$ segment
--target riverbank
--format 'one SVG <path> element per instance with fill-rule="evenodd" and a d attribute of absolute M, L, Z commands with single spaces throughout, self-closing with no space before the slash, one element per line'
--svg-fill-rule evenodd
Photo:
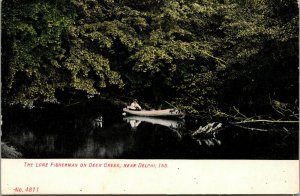
<path fill-rule="evenodd" d="M 4 142 L 1 142 L 1 157 L 4 158 L 20 158 L 22 157 L 22 153 L 18 152 L 16 148 L 12 146 L 10 146 Z"/>

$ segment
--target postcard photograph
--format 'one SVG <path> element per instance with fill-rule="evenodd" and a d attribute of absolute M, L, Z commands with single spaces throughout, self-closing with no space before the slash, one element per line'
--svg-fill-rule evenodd
<path fill-rule="evenodd" d="M 38 180 L 39 174 L 52 175 L 58 170 L 65 172 L 64 178 L 74 179 L 83 173 L 81 167 L 91 168 L 95 171 L 133 169 L 147 172 L 146 176 L 158 173 L 156 177 L 159 181 L 159 172 L 165 173 L 165 178 L 178 170 L 183 162 L 196 169 L 193 164 L 204 164 L 197 169 L 209 167 L 206 161 L 223 162 L 226 166 L 226 172 L 233 171 L 227 163 L 246 165 L 250 161 L 260 161 L 254 168 L 261 166 L 266 173 L 270 168 L 279 168 L 278 161 L 297 161 L 299 152 L 299 10 L 298 0 L 87 0 L 2 0 L 1 17 L 1 107 L 2 122 L 1 133 L 2 179 L 7 179 L 10 183 L 20 177 L 7 177 L 18 168 L 24 172 L 23 183 L 31 171 Z M 60 193 L 47 189 L 41 190 L 34 183 L 22 184 L 4 184 L 1 190 L 8 194 Z M 81 193 L 111 193 L 96 186 L 94 191 Z M 76 181 L 79 194 L 84 188 L 84 182 Z M 295 180 L 298 167 L 293 166 L 291 178 Z M 74 193 L 71 188 L 61 187 L 64 193 Z M 124 179 L 132 174 L 120 175 L 118 179 Z M 174 191 L 158 189 L 166 194 Z M 255 187 L 251 185 L 248 190 L 250 194 Z M 189 191 L 186 185 L 181 191 Z M 190 178 L 193 173 L 187 172 Z M 122 189 L 114 193 L 122 193 Z"/>

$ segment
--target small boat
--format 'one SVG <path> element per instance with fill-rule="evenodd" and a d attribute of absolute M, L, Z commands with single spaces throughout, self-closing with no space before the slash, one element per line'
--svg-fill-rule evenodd
<path fill-rule="evenodd" d="M 123 108 L 123 111 L 127 114 L 139 116 L 157 117 L 183 117 L 184 115 L 185 114 L 176 109 L 172 109 L 156 110 L 132 110 L 125 108 Z"/>

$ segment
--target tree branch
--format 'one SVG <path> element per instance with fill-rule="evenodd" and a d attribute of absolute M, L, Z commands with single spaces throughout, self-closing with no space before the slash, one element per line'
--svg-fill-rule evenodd
<path fill-rule="evenodd" d="M 253 120 L 247 120 L 238 122 L 234 122 L 231 124 L 236 124 L 251 123 L 263 122 L 272 123 L 299 123 L 299 121 L 292 121 L 276 120 L 268 120 L 260 119 L 262 120 L 257 120 L 251 119 Z"/>

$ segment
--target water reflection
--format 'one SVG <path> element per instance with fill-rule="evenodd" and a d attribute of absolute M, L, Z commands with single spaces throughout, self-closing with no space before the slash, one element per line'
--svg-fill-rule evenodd
<path fill-rule="evenodd" d="M 153 117 L 132 116 L 126 116 L 128 117 L 124 117 L 123 120 L 130 124 L 131 128 L 132 131 L 136 131 L 139 125 L 143 122 L 148 124 L 157 125 L 168 128 L 168 129 L 172 130 L 172 137 L 176 138 L 178 141 L 182 139 L 182 134 L 181 132 L 184 128 L 185 123 L 184 120 L 165 119 L 161 118 Z"/>
<path fill-rule="evenodd" d="M 119 118 L 112 118 L 105 113 L 81 114 L 80 112 L 68 114 L 62 114 L 58 112 L 49 115 L 46 111 L 44 115 L 36 114 L 32 113 L 21 115 L 17 118 L 13 118 L 16 114 L 4 118 L 3 131 L 3 136 L 2 140 L 13 146 L 25 156 L 22 158 L 99 158 L 168 159 L 178 159 L 182 158 L 187 159 L 253 159 L 276 159 L 280 158 L 289 159 L 297 157 L 298 148 L 297 131 L 293 132 L 274 130 L 270 132 L 264 132 L 253 130 L 247 130 L 218 123 L 204 123 L 195 125 L 194 128 L 182 120 L 166 119 L 147 117 L 132 116 L 122 117 L 120 112 Z"/>
<path fill-rule="evenodd" d="M 197 141 L 200 146 L 207 145 L 205 146 L 211 147 L 220 146 L 222 142 L 221 141 L 221 140 L 217 138 L 218 133 L 223 129 L 223 127 L 222 123 L 218 123 L 214 122 L 212 123 L 208 123 L 207 125 L 203 126 L 201 126 L 195 131 L 191 134 L 192 138 Z"/>
<path fill-rule="evenodd" d="M 134 138 L 131 131 L 127 128 L 126 123 L 116 123 L 112 124 L 106 124 L 105 126 L 101 126 L 101 132 L 97 131 L 99 127 L 97 125 L 93 130 L 93 134 L 90 134 L 85 137 L 83 144 L 72 153 L 72 157 L 83 158 L 119 158 L 125 153 L 130 151 L 134 144 Z"/>
<path fill-rule="evenodd" d="M 209 147 L 215 147 L 217 144 L 218 146 L 221 145 L 221 141 L 219 139 L 215 138 L 204 138 L 202 139 L 196 139 L 196 140 L 199 144 L 200 146 L 205 145 Z"/>
<path fill-rule="evenodd" d="M 167 127 L 173 130 L 178 130 L 183 128 L 184 126 L 184 121 L 182 120 L 175 120 L 158 118 L 150 117 L 132 116 L 126 116 L 128 117 L 124 117 L 123 120 L 129 123 L 133 129 L 133 130 L 137 130 L 136 129 L 141 122 L 144 122 L 158 125 L 162 126 Z"/>
<path fill-rule="evenodd" d="M 93 128 L 102 128 L 103 124 L 103 117 L 101 116 L 100 116 L 96 117 L 96 118 L 91 120 L 91 121 Z"/>
<path fill-rule="evenodd" d="M 55 141 L 57 141 L 57 136 L 58 135 L 48 134 L 42 136 L 38 134 L 31 130 L 25 130 L 24 132 L 18 133 L 16 132 L 12 135 L 10 135 L 9 140 L 17 149 L 22 151 L 25 155 L 29 153 L 40 154 L 50 154 L 56 150 Z"/>
<path fill-rule="evenodd" d="M 117 158 L 122 156 L 125 152 L 130 150 L 134 143 L 134 142 L 133 138 L 128 137 L 121 140 L 113 140 L 103 141 L 103 143 L 102 143 L 98 141 L 93 138 L 87 138 L 86 142 L 79 148 L 73 153 L 73 157 L 82 158 Z"/>
<path fill-rule="evenodd" d="M 42 157 L 57 158 L 61 157 L 68 158 L 117 158 L 121 156 L 132 148 L 134 144 L 134 136 L 125 122 L 110 124 L 106 126 L 98 124 L 93 124 L 93 122 L 98 123 L 94 118 L 89 119 L 82 119 L 80 120 L 76 119 L 67 121 L 63 124 L 58 122 L 56 123 L 62 125 L 62 129 L 51 129 L 52 126 L 48 124 L 47 129 L 41 126 L 39 130 L 32 127 L 28 127 L 25 129 L 16 131 L 14 127 L 18 127 L 18 123 L 11 127 L 9 134 L 5 133 L 5 139 L 22 151 L 25 157 L 38 157 L 36 158 Z M 100 132 L 98 128 L 102 129 Z"/>

